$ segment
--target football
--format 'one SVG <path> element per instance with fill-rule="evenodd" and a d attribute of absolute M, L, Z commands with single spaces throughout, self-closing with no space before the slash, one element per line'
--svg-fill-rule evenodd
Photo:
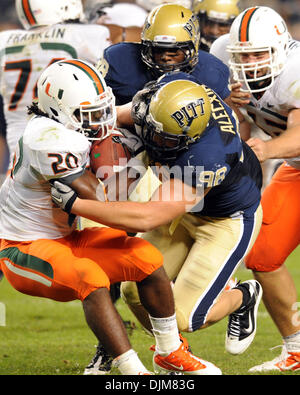
<path fill-rule="evenodd" d="M 122 143 L 120 138 L 123 134 L 115 129 L 108 137 L 101 141 L 94 141 L 91 148 L 90 153 L 90 167 L 94 174 L 102 181 L 108 178 L 125 166 L 127 162 L 131 157 L 130 153 L 127 147 Z"/>

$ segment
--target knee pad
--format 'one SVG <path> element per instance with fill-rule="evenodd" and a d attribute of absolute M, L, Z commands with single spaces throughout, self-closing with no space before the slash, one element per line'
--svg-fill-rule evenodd
<path fill-rule="evenodd" d="M 131 281 L 127 281 L 121 283 L 120 291 L 121 297 L 124 302 L 129 305 L 141 305 L 137 288 L 136 283 Z"/>

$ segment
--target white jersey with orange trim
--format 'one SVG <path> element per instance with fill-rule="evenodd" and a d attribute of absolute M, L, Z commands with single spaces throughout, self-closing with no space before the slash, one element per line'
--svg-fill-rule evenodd
<path fill-rule="evenodd" d="M 46 117 L 34 116 L 28 123 L 23 135 L 19 141 L 11 176 L 7 177 L 0 190 L 0 238 L 11 240 L 27 241 L 45 238 L 50 239 L 55 239 L 63 237 L 71 233 L 75 226 L 69 227 L 68 222 L 68 215 L 52 203 L 49 180 L 70 176 L 80 175 L 84 170 L 89 160 L 90 141 L 82 134 L 66 128 L 61 124 Z"/>
<path fill-rule="evenodd" d="M 109 31 L 105 26 L 74 23 L 70 24 L 60 24 L 28 30 L 8 30 L 0 33 L 0 52 L 1 58 L 0 81 L 0 93 L 3 99 L 3 105 L 5 121 L 7 125 L 6 137 L 10 155 L 10 167 L 12 163 L 13 153 L 19 138 L 22 134 L 28 121 L 27 108 L 36 97 L 37 80 L 44 68 L 57 60 L 68 58 L 79 58 L 95 65 L 102 56 L 104 49 L 111 44 Z"/>
<path fill-rule="evenodd" d="M 276 77 L 273 85 L 265 91 L 261 98 L 257 99 L 252 95 L 249 104 L 244 107 L 257 126 L 268 135 L 273 138 L 282 134 L 287 128 L 287 123 L 288 113 L 293 109 L 300 108 L 300 78 L 299 74 L 300 64 L 300 41 L 290 40 L 289 45 L 288 56 L 284 67 L 281 73 Z M 212 45 L 210 52 L 228 65 L 229 56 L 225 49 L 229 43 L 229 33 L 218 38 Z M 300 169 L 300 157 L 285 160 L 291 166 Z"/>

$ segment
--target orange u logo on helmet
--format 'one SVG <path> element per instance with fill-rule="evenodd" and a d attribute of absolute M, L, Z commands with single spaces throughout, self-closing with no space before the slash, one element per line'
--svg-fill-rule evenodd
<path fill-rule="evenodd" d="M 50 97 L 52 97 L 49 93 L 50 88 L 51 84 L 49 83 L 46 84 L 45 93 Z"/>
<path fill-rule="evenodd" d="M 280 35 L 281 35 L 286 32 L 287 29 L 284 23 L 281 23 L 281 25 L 279 25 L 279 28 L 276 24 L 274 27 L 276 31 L 277 34 Z"/>

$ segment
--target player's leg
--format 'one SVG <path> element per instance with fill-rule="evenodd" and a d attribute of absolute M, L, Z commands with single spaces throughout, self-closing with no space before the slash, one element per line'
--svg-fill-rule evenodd
<path fill-rule="evenodd" d="M 28 243 L 11 243 L 2 241 L 0 256 L 5 276 L 15 289 L 28 295 L 44 297 L 59 301 L 67 301 L 78 299 L 82 301 L 87 322 L 97 338 L 111 354 L 117 366 L 122 374 L 148 374 L 148 371 L 137 356 L 136 352 L 131 348 L 124 325 L 110 297 L 109 290 L 110 283 L 108 277 L 98 264 L 89 259 L 74 255 L 71 246 L 72 235 L 68 240 L 64 239 L 54 240 L 39 240 Z"/>
<path fill-rule="evenodd" d="M 189 375 L 218 375 L 222 373 L 216 366 L 209 362 L 194 356 L 188 348 L 184 341 L 180 338 L 178 328 L 175 311 L 174 301 L 169 279 L 163 267 L 161 267 L 141 282 L 137 282 L 137 286 L 141 302 L 148 312 L 153 332 L 156 342 L 153 359 L 154 370 L 158 373 L 177 372 L 183 373 Z"/>
<path fill-rule="evenodd" d="M 179 224 L 171 237 L 169 229 L 169 225 L 163 226 L 146 233 L 142 237 L 156 247 L 162 254 L 164 258 L 164 268 L 170 281 L 175 280 L 186 258 L 193 243 L 193 240 L 190 236 L 185 228 L 180 224 Z M 147 312 L 143 306 L 140 300 L 137 287 L 135 282 L 123 282 L 121 285 L 121 294 L 122 298 L 147 332 L 151 332 L 152 326 Z"/>
<path fill-rule="evenodd" d="M 220 320 L 229 314 L 240 314 L 242 310 L 248 313 L 253 308 L 257 309 L 260 298 L 255 287 L 260 287 L 255 283 L 243 283 L 229 291 L 223 292 L 227 283 L 251 247 L 258 233 L 261 223 L 261 208 L 258 208 L 257 212 L 253 215 L 222 219 L 202 218 L 187 214 L 181 222 L 194 236 L 195 242 L 176 280 L 173 291 L 175 300 L 177 317 L 180 330 L 191 332 L 208 326 Z M 253 331 L 247 341 L 248 347 L 253 339 L 256 329 L 256 316 L 253 325 Z"/>
<path fill-rule="evenodd" d="M 143 239 L 136 237 L 128 237 L 125 232 L 109 229 L 101 231 L 99 242 L 95 244 L 99 247 L 105 242 L 107 236 L 111 242 L 104 247 L 99 249 L 92 248 L 91 243 L 81 243 L 81 247 L 89 257 L 96 261 L 98 256 L 99 263 L 108 276 L 113 282 L 125 280 L 134 281 L 138 284 L 138 291 L 141 300 L 148 312 L 156 342 L 156 350 L 154 356 L 156 368 L 160 366 L 165 371 L 180 371 L 186 374 L 220 374 L 220 370 L 208 362 L 204 364 L 196 357 L 191 354 L 182 343 L 179 335 L 175 312 L 174 301 L 169 279 L 162 266 L 163 262 L 163 258 L 160 252 L 152 245 Z M 93 228 L 89 230 L 85 229 L 86 236 L 86 240 L 90 240 L 89 233 L 93 232 Z M 172 359 L 172 364 L 167 363 L 169 359 Z"/>
<path fill-rule="evenodd" d="M 300 211 L 299 199 L 300 181 L 300 171 L 284 164 L 276 172 L 271 182 L 263 193 L 262 202 L 264 215 L 262 228 L 255 244 L 246 260 L 247 267 L 253 270 L 254 277 L 261 283 L 264 291 L 263 300 L 267 309 L 283 338 L 284 346 L 291 353 L 300 353 L 300 322 L 294 318 L 297 308 L 297 293 L 294 282 L 284 263 L 286 259 L 295 248 L 299 245 L 300 239 L 299 231 Z M 278 364 L 282 364 L 282 370 L 289 357 L 287 353 L 283 353 L 281 358 L 257 366 L 251 371 L 258 371 L 279 370 Z M 288 369 L 290 365 L 287 361 Z"/>

